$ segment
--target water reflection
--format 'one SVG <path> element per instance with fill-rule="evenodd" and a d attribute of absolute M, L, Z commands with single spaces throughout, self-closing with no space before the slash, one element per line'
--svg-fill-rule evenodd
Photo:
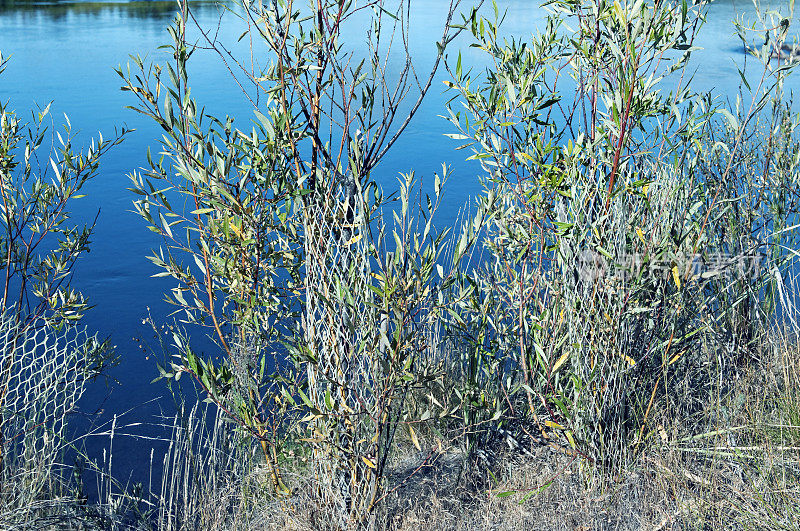
<path fill-rule="evenodd" d="M 35 17 L 38 21 L 43 19 L 48 22 L 57 22 L 62 21 L 71 15 L 87 15 L 97 17 L 111 16 L 117 18 L 136 20 L 162 24 L 169 21 L 174 17 L 176 10 L 176 2 L 169 0 L 145 0 L 93 2 L 60 1 L 56 0 L 48 2 L 17 0 L 0 0 L 0 16 L 7 16 L 12 15 L 23 18 Z M 216 9 L 219 2 L 211 0 L 197 0 L 190 2 L 196 13 L 211 9 Z"/>

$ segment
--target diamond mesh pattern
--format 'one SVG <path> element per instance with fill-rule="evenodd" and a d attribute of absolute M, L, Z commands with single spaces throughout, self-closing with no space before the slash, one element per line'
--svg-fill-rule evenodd
<path fill-rule="evenodd" d="M 36 321 L 23 327 L 7 316 L 1 316 L 0 321 L 0 421 L 2 482 L 0 489 L 2 504 L 0 511 L 0 523 L 20 522 L 28 520 L 28 514 L 46 491 L 54 486 L 56 467 L 66 445 L 64 439 L 67 416 L 83 393 L 86 374 L 86 360 L 89 352 L 98 346 L 96 339 L 87 335 L 85 331 L 73 328 L 57 332 L 44 326 L 44 322 Z"/>
<path fill-rule="evenodd" d="M 371 502 L 377 487 L 378 445 L 374 422 L 380 398 L 374 395 L 373 383 L 380 369 L 372 365 L 377 358 L 369 352 L 378 347 L 375 323 L 380 321 L 379 311 L 371 304 L 373 297 L 367 285 L 370 268 L 365 233 L 368 229 L 358 212 L 354 213 L 341 198 L 332 194 L 307 206 L 305 214 L 307 291 L 306 310 L 303 323 L 306 345 L 317 362 L 308 364 L 309 398 L 319 415 L 312 430 L 318 438 L 314 448 L 318 479 L 325 498 L 339 505 L 341 514 L 360 515 Z"/>

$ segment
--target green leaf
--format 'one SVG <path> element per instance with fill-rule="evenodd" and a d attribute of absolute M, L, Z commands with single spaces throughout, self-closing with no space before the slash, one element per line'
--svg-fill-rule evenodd
<path fill-rule="evenodd" d="M 723 115 L 728 122 L 730 126 L 734 131 L 738 131 L 739 127 L 738 121 L 731 112 L 723 108 L 719 108 L 718 112 Z"/>

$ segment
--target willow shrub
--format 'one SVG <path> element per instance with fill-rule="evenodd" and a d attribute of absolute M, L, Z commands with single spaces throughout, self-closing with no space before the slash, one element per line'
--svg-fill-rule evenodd
<path fill-rule="evenodd" d="M 437 57 L 428 75 L 414 69 L 408 46 L 408 2 L 296 2 L 242 3 L 237 12 L 270 54 L 263 71 L 239 70 L 241 84 L 253 105 L 253 124 L 240 130 L 231 119 L 210 118 L 192 96 L 186 66 L 196 49 L 186 41 L 186 26 L 191 14 L 185 2 L 170 30 L 172 59 L 163 66 L 147 66 L 137 57 L 127 72 L 119 71 L 126 89 L 139 99 L 134 109 L 152 118 L 164 131 L 159 157 L 149 157 L 149 167 L 132 175 L 136 209 L 165 245 L 150 257 L 162 276 L 172 277 L 176 283 L 168 297 L 181 313 L 183 323 L 174 330 L 171 361 L 160 368 L 163 377 L 178 379 L 188 373 L 213 402 L 261 447 L 275 493 L 282 498 L 294 492 L 283 473 L 290 453 L 308 459 L 301 492 L 311 496 L 326 522 L 343 527 L 368 522 L 386 493 L 395 435 L 401 429 L 414 439 L 413 419 L 406 404 L 410 390 L 422 388 L 437 380 L 429 360 L 436 348 L 429 341 L 443 310 L 442 286 L 455 277 L 435 267 L 443 251 L 442 235 L 433 231 L 432 216 L 439 204 L 441 174 L 433 198 L 417 194 L 413 177 L 402 178 L 397 210 L 392 211 L 370 173 L 412 119 L 432 82 L 446 47 L 459 30 L 450 23 L 459 1 L 451 2 L 440 42 L 430 44 Z M 190 335 L 193 327 L 206 328 L 217 349 L 205 355 L 194 351 Z M 368 53 L 363 57 L 350 48 L 345 32 L 367 27 Z M 471 240 L 458 247 L 463 255 Z M 207 35 L 207 46 L 219 46 Z"/>
<path fill-rule="evenodd" d="M 545 28 L 529 40 L 500 39 L 500 14 L 471 22 L 473 45 L 488 58 L 488 69 L 474 74 L 459 60 L 450 65 L 451 89 L 458 93 L 448 115 L 457 132 L 449 135 L 471 150 L 486 174 L 484 245 L 489 257 L 470 275 L 471 296 L 460 300 L 460 317 L 451 324 L 474 344 L 458 359 L 463 389 L 486 388 L 465 418 L 470 422 L 495 417 L 498 405 L 504 407 L 503 423 L 533 423 L 528 431 L 612 469 L 622 464 L 656 431 L 653 418 L 682 422 L 688 431 L 703 428 L 689 421 L 740 366 L 757 358 L 760 338 L 774 314 L 787 252 L 796 241 L 798 146 L 795 131 L 797 120 L 781 97 L 790 66 L 769 58 L 785 41 L 790 21 L 770 12 L 760 20 L 765 45 L 754 52 L 757 67 L 741 71 L 743 84 L 733 108 L 712 94 L 697 94 L 691 88 L 693 40 L 703 21 L 706 4 L 669 1 L 554 1 L 546 4 L 551 11 Z"/>
<path fill-rule="evenodd" d="M 758 338 L 775 306 L 785 246 L 791 246 L 796 163 L 795 120 L 779 99 L 786 67 L 775 68 L 768 55 L 785 40 L 787 24 L 765 24 L 761 79 L 743 87 L 750 103 L 729 110 L 684 85 L 694 34 L 701 25 L 704 6 L 672 2 L 553 2 L 546 27 L 529 42 L 499 40 L 498 19 L 479 18 L 474 9 L 456 27 L 451 21 L 459 2 L 452 2 L 432 70 L 421 78 L 404 46 L 397 71 L 387 77 L 390 43 L 407 43 L 408 2 L 243 3 L 238 13 L 269 51 L 269 66 L 257 72 L 238 62 L 237 79 L 255 109 L 247 129 L 207 115 L 191 94 L 187 65 L 196 49 L 185 38 L 190 9 L 185 2 L 170 30 L 172 59 L 162 66 L 148 66 L 135 57 L 122 86 L 139 100 L 135 109 L 153 119 L 164 131 L 159 155 L 132 177 L 136 209 L 165 244 L 150 259 L 175 285 L 168 297 L 181 311 L 183 324 L 173 328 L 171 361 L 160 368 L 163 378 L 189 376 L 261 451 L 273 491 L 290 514 L 293 494 L 308 495 L 320 525 L 357 526 L 370 523 L 390 488 L 390 469 L 400 431 L 420 450 L 419 427 L 458 428 L 436 436 L 460 438 L 470 451 L 488 443 L 493 435 L 519 429 L 610 467 L 626 462 L 630 450 L 649 438 L 658 411 L 686 419 L 699 410 L 712 385 L 758 354 Z M 460 235 L 437 233 L 432 223 L 447 170 L 436 181 L 432 198 L 418 192 L 411 175 L 402 178 L 394 210 L 372 178 L 372 171 L 414 116 L 454 35 L 466 29 L 489 59 L 490 68 L 474 76 L 459 58 L 450 68 L 459 108 L 450 112 L 455 138 L 470 146 L 486 173 L 487 192 L 479 198 L 478 212 Z M 364 58 L 348 47 L 347 32 L 361 15 L 367 19 L 369 52 Z M 217 343 L 213 352 L 196 353 L 190 336 L 199 326 Z M 202 45 L 227 52 L 200 27 Z M 467 260 L 479 240 L 485 251 L 481 262 Z M 287 466 L 301 478 L 289 482 Z"/>

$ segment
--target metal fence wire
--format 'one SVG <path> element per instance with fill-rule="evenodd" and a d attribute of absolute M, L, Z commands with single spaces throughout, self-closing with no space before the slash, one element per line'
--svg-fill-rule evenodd
<path fill-rule="evenodd" d="M 7 314 L 0 317 L 0 452 L 0 527 L 36 520 L 34 513 L 57 502 L 62 492 L 62 478 L 58 468 L 69 442 L 65 441 L 67 417 L 83 394 L 88 367 L 88 355 L 100 345 L 96 338 L 88 335 L 85 329 L 70 327 L 60 330 L 51 329 L 41 320 L 24 323 Z"/>

